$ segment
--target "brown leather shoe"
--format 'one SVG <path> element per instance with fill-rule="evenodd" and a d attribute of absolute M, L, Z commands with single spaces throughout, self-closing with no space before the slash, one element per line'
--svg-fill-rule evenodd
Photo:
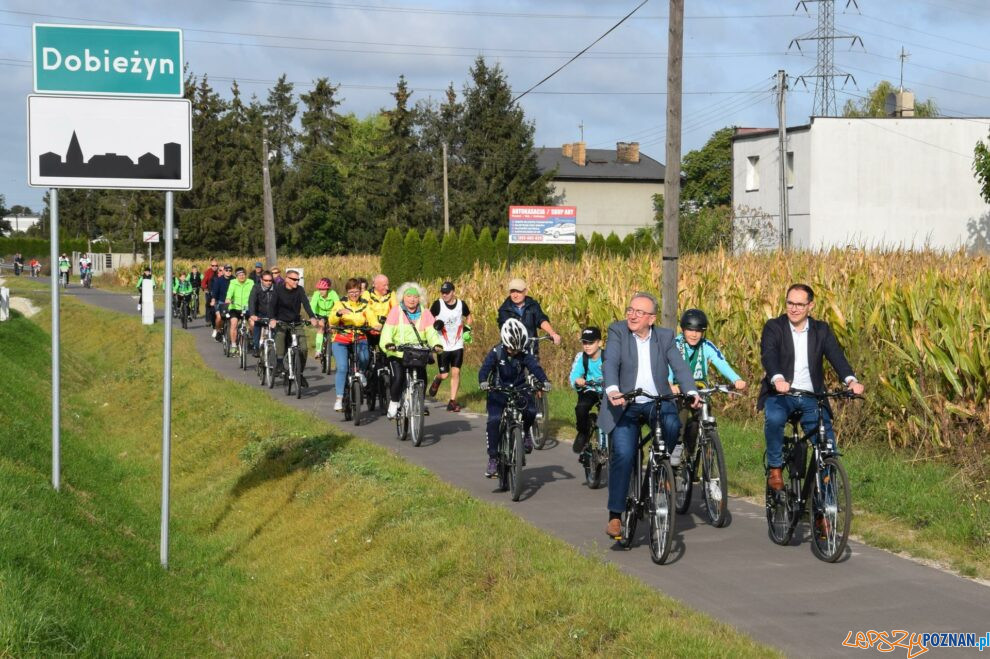
<path fill-rule="evenodd" d="M 608 523 L 606 530 L 607 535 L 615 539 L 621 538 L 621 519 L 611 519 Z"/>
<path fill-rule="evenodd" d="M 775 491 L 780 491 L 784 489 L 784 482 L 782 476 L 782 469 L 779 467 L 771 467 L 769 471 L 768 486 Z"/>

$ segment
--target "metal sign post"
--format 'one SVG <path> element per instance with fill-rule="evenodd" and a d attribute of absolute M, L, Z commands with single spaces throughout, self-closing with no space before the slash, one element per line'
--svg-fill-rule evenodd
<path fill-rule="evenodd" d="M 165 208 L 165 281 L 163 287 L 165 291 L 164 368 L 163 387 L 162 473 L 161 533 L 160 544 L 160 561 L 164 568 L 168 568 L 170 483 L 171 425 L 172 344 L 172 305 L 171 284 L 173 273 L 173 192 L 167 190 Z"/>
<path fill-rule="evenodd" d="M 60 284 L 59 280 L 61 276 L 58 267 L 58 190 L 53 188 L 50 192 L 50 275 L 51 293 L 52 385 L 52 485 L 56 491 L 60 491 L 60 326 Z"/>

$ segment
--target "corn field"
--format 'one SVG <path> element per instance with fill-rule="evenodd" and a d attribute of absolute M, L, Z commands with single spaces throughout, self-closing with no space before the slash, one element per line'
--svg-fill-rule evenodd
<path fill-rule="evenodd" d="M 868 439 L 926 451 L 985 444 L 990 431 L 990 260 L 985 256 L 932 252 L 833 250 L 825 252 L 768 253 L 737 255 L 721 252 L 685 255 L 680 259 L 679 308 L 701 307 L 711 320 L 708 337 L 721 348 L 730 362 L 751 385 L 745 398 L 724 405 L 723 412 L 736 418 L 753 417 L 756 393 L 762 374 L 759 343 L 763 322 L 784 312 L 785 289 L 792 282 L 805 282 L 815 289 L 814 317 L 829 322 L 868 393 L 864 402 L 843 404 L 836 414 L 836 426 L 845 443 Z M 511 277 L 523 277 L 564 340 L 561 346 L 546 345 L 540 359 L 557 386 L 565 386 L 581 327 L 592 324 L 603 328 L 621 317 L 633 291 L 658 292 L 661 275 L 660 253 L 650 253 L 627 259 L 585 254 L 580 261 L 523 262 L 512 265 Z M 479 364 L 485 352 L 498 341 L 495 310 L 505 298 L 509 275 L 504 266 L 494 269 L 476 267 L 470 275 L 459 278 L 456 292 L 470 304 L 475 340 L 465 355 L 468 363 Z M 329 276 L 339 290 L 347 276 L 370 276 L 378 270 L 377 256 L 286 258 L 282 263 L 304 267 L 310 290 L 318 277 Z M 120 271 L 117 283 L 133 285 L 135 271 Z M 437 295 L 441 280 L 424 282 L 431 300 Z M 255 258 L 233 258 L 226 261 L 249 266 Z M 176 260 L 176 272 L 185 270 L 191 262 Z"/>

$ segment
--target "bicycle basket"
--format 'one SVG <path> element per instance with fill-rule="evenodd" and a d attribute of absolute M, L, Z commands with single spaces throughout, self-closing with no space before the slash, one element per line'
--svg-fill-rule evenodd
<path fill-rule="evenodd" d="M 416 348 L 407 348 L 403 350 L 403 355 L 402 362 L 404 367 L 424 367 L 429 363 L 430 351 L 426 349 Z"/>

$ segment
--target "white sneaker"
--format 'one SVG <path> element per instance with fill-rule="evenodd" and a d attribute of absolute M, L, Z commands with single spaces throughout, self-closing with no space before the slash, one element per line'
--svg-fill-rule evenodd
<path fill-rule="evenodd" d="M 675 447 L 670 456 L 671 466 L 676 467 L 680 465 L 682 455 L 683 451 L 683 445 L 678 443 Z"/>
<path fill-rule="evenodd" d="M 343 399 L 341 396 L 337 396 L 335 404 L 334 407 L 334 411 L 338 412 L 343 411 Z"/>
<path fill-rule="evenodd" d="M 215 328 L 213 331 L 212 329 L 212 333 L 211 337 L 215 339 L 218 333 L 218 332 Z"/>
<path fill-rule="evenodd" d="M 390 402 L 387 411 L 387 419 L 394 419 L 397 415 L 398 410 L 399 406 L 399 402 Z"/>

